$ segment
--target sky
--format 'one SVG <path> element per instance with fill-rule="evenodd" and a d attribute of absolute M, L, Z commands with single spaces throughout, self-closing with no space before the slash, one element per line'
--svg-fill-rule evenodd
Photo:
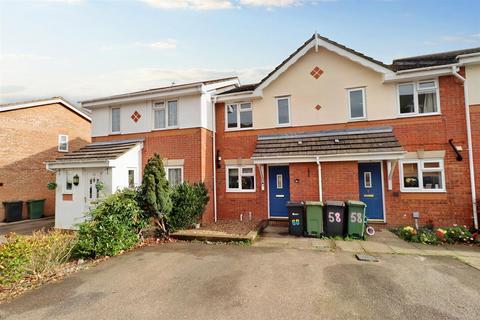
<path fill-rule="evenodd" d="M 480 1 L 403 0 L 117 0 L 0 0 L 0 103 L 61 96 L 74 103 L 86 99 L 182 83 L 239 75 L 242 84 L 257 82 L 301 45 L 315 32 L 388 64 L 395 58 L 466 48 L 480 47 Z"/>

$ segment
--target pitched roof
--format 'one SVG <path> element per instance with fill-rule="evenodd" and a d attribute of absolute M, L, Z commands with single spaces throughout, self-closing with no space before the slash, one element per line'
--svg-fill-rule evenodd
<path fill-rule="evenodd" d="M 382 62 L 371 57 L 365 55 L 355 50 L 338 43 L 330 39 L 315 33 L 306 41 L 298 48 L 276 67 L 259 82 L 255 84 L 251 84 L 238 87 L 219 94 L 220 95 L 250 91 L 254 90 L 263 83 L 265 82 L 273 75 L 291 60 L 303 49 L 313 41 L 317 38 L 335 46 L 359 57 L 367 60 L 384 68 L 390 69 L 390 67 Z"/>
<path fill-rule="evenodd" d="M 53 161 L 46 161 L 49 163 L 71 163 L 99 161 L 115 160 L 116 159 L 131 149 L 144 141 L 144 139 L 131 139 L 129 140 L 121 140 L 106 142 L 97 142 L 89 144 L 75 151 L 67 153 Z"/>
<path fill-rule="evenodd" d="M 262 135 L 258 136 L 256 148 L 252 158 L 256 159 L 272 157 L 293 156 L 307 156 L 340 155 L 362 153 L 403 152 L 404 151 L 401 145 L 395 136 L 391 127 L 375 127 L 371 128 L 366 128 L 342 130 L 335 130 L 273 135 Z"/>
<path fill-rule="evenodd" d="M 24 101 L 11 102 L 13 103 L 0 104 L 0 112 L 34 107 L 48 105 L 57 103 L 61 104 L 74 112 L 75 112 L 87 120 L 91 122 L 91 111 L 89 110 L 75 105 L 62 97 L 54 97 L 50 98 L 36 99 Z"/>
<path fill-rule="evenodd" d="M 444 65 L 452 64 L 458 62 L 457 56 L 474 53 L 480 53 L 480 47 L 474 48 L 443 52 L 430 54 L 410 57 L 403 58 L 394 60 L 392 64 L 392 69 L 396 71 L 407 70 L 428 67 Z"/>
<path fill-rule="evenodd" d="M 177 89 L 181 89 L 185 87 L 192 87 L 202 85 L 207 85 L 221 82 L 230 80 L 239 79 L 235 76 L 233 77 L 228 77 L 209 80 L 204 81 L 200 81 L 188 83 L 160 87 L 126 93 L 97 98 L 82 101 L 81 103 L 85 103 L 94 102 L 101 100 L 105 100 L 140 95 L 151 93 L 153 93 L 157 91 Z"/>

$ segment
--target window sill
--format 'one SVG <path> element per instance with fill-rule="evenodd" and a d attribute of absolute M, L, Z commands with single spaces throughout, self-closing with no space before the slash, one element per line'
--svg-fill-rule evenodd
<path fill-rule="evenodd" d="M 58 152 L 64 153 L 68 153 L 68 150 L 58 150 Z"/>
<path fill-rule="evenodd" d="M 245 190 L 231 189 L 227 189 L 226 192 L 229 193 L 255 193 L 256 191 L 255 189 L 251 190 Z"/>
<path fill-rule="evenodd" d="M 349 118 L 348 122 L 356 122 L 367 121 L 367 117 L 364 117 L 360 118 Z"/>
<path fill-rule="evenodd" d="M 399 113 L 398 118 L 404 118 L 421 117 L 436 116 L 441 115 L 441 112 L 437 112 L 435 113 L 425 113 L 421 114 L 417 113 L 405 114 L 400 114 Z"/>
<path fill-rule="evenodd" d="M 292 127 L 294 126 L 290 123 L 286 124 L 276 124 L 277 129 L 278 128 L 287 127 Z"/>
<path fill-rule="evenodd" d="M 241 131 L 256 130 L 252 127 L 248 127 L 250 128 L 225 128 L 225 132 L 230 132 Z"/>
<path fill-rule="evenodd" d="M 153 128 L 152 131 L 161 131 L 170 130 L 179 129 L 179 127 L 177 126 L 171 126 L 173 127 L 157 128 Z"/>
<path fill-rule="evenodd" d="M 416 193 L 433 194 L 444 193 L 448 192 L 444 189 L 434 190 L 436 189 L 429 190 L 423 189 L 419 190 L 415 190 L 401 189 L 400 191 L 403 193 Z"/>

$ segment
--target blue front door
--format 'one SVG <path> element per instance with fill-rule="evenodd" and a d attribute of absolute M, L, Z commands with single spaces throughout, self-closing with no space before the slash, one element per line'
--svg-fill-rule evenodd
<path fill-rule="evenodd" d="M 269 166 L 269 197 L 270 213 L 270 217 L 288 217 L 288 211 L 286 205 L 290 198 L 289 179 L 289 166 Z"/>
<path fill-rule="evenodd" d="M 370 219 L 384 220 L 383 199 L 383 187 L 381 169 L 381 163 L 359 163 L 359 184 L 360 200 L 367 204 L 366 212 L 366 216 Z"/>

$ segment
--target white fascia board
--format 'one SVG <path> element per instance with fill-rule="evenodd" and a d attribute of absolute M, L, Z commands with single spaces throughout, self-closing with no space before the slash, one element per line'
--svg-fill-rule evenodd
<path fill-rule="evenodd" d="M 459 60 L 459 64 L 463 65 L 468 64 L 476 64 L 480 63 L 480 53 L 473 53 L 475 54 L 471 54 L 461 55 L 457 57 Z"/>
<path fill-rule="evenodd" d="M 78 109 L 65 100 L 64 100 L 60 98 L 52 98 L 54 99 L 49 99 L 29 102 L 25 103 L 14 104 L 10 106 L 0 107 L 0 112 L 14 110 L 18 109 L 34 107 L 39 106 L 54 104 L 58 103 L 63 105 L 72 111 L 76 113 L 90 121 L 91 121 L 91 117 Z"/>
<path fill-rule="evenodd" d="M 362 65 L 382 74 L 393 74 L 395 73 L 391 70 L 378 64 L 361 57 L 337 46 L 325 41 L 321 39 L 313 39 L 286 63 L 282 66 L 274 73 L 254 90 L 254 95 L 261 95 L 264 88 L 268 86 L 272 82 L 275 80 L 292 65 L 295 63 L 311 49 L 317 45 L 323 47 L 328 50 Z"/>
<path fill-rule="evenodd" d="M 97 160 L 99 161 L 77 162 L 45 162 L 47 170 L 69 169 L 76 168 L 101 168 L 110 167 L 109 164 L 108 160 Z"/>
<path fill-rule="evenodd" d="M 84 108 L 92 108 L 105 106 L 109 106 L 118 104 L 129 103 L 139 101 L 162 99 L 169 97 L 177 97 L 203 93 L 202 92 L 202 84 L 198 84 L 192 87 L 179 89 L 169 88 L 147 93 L 137 94 L 128 95 L 120 97 L 115 97 L 86 101 L 80 102 Z"/>
<path fill-rule="evenodd" d="M 427 70 L 423 69 L 423 70 L 419 69 L 409 70 L 409 72 L 398 72 L 395 74 L 386 74 L 384 77 L 384 83 L 393 82 L 403 81 L 418 80 L 422 79 L 431 78 L 452 74 L 452 67 L 458 66 L 456 64 L 449 65 L 443 66 L 436 68 L 432 68 Z"/>
<path fill-rule="evenodd" d="M 238 94 L 224 95 L 217 96 L 217 102 L 225 102 L 242 101 L 251 100 L 261 98 L 261 95 L 255 95 L 252 90 L 248 92 L 243 92 Z"/>
<path fill-rule="evenodd" d="M 207 93 L 208 92 L 215 90 L 219 88 L 222 88 L 227 86 L 231 86 L 240 85 L 239 79 L 237 78 L 224 81 L 223 81 L 210 84 L 204 85 L 204 89 Z"/>
<path fill-rule="evenodd" d="M 316 162 L 318 157 L 320 162 L 330 162 L 353 161 L 368 161 L 391 160 L 396 160 L 403 159 L 406 153 L 407 152 L 387 152 L 383 153 L 367 153 L 349 154 L 341 155 L 303 156 L 279 156 L 264 158 L 259 158 L 251 157 L 255 164 L 266 164 L 289 163 L 293 163 Z"/>

